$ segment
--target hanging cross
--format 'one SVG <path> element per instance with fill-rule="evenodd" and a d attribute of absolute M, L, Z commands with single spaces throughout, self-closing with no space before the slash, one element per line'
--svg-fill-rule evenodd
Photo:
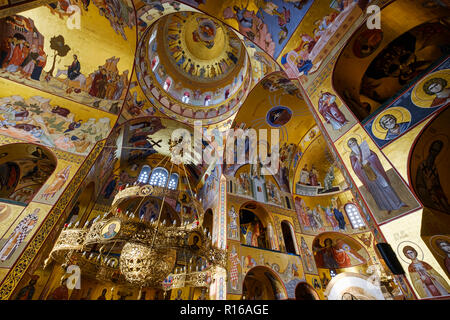
<path fill-rule="evenodd" d="M 162 139 L 159 140 L 155 142 L 150 136 L 147 140 L 151 145 L 150 146 L 150 147 L 154 147 L 156 144 L 156 146 L 161 148 L 162 146 L 160 144 L 162 141 Z"/>

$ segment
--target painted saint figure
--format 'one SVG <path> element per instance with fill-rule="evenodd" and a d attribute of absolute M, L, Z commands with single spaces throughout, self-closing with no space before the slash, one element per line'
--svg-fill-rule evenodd
<path fill-rule="evenodd" d="M 450 276 L 450 243 L 446 240 L 442 239 L 438 239 L 437 238 L 436 243 L 441 250 L 442 250 L 445 255 L 445 259 L 444 262 L 446 269 L 447 272 Z"/>
<path fill-rule="evenodd" d="M 409 246 L 405 246 L 402 251 L 407 258 L 411 260 L 411 264 L 409 265 L 408 270 L 410 276 L 414 287 L 418 293 L 421 298 L 432 297 L 447 295 L 450 293 L 450 287 L 442 276 L 438 273 L 427 263 L 423 261 L 418 260 L 417 255 L 418 257 L 417 251 L 413 247 Z"/>
<path fill-rule="evenodd" d="M 47 201 L 49 197 L 52 198 L 56 195 L 55 194 L 62 190 L 63 186 L 64 186 L 68 179 L 70 174 L 70 170 L 71 166 L 69 165 L 56 174 L 56 176 L 52 184 L 46 189 L 41 196 L 41 198 L 45 198 Z"/>
<path fill-rule="evenodd" d="M 435 163 L 437 157 L 444 147 L 444 143 L 440 140 L 434 140 L 430 146 L 428 156 L 425 160 L 420 163 L 417 170 L 415 183 L 416 191 L 420 199 L 425 206 L 442 211 L 450 215 L 450 205 L 441 185 L 438 170 Z"/>
<path fill-rule="evenodd" d="M 447 88 L 447 84 L 448 84 L 446 80 L 442 78 L 432 78 L 424 83 L 423 89 L 426 94 L 431 96 L 435 95 L 436 96 L 432 103 L 430 107 L 437 107 L 446 104 L 450 103 L 450 88 Z"/>
<path fill-rule="evenodd" d="M 406 131 L 409 126 L 410 122 L 405 122 L 397 123 L 397 119 L 394 115 L 390 114 L 385 114 L 380 118 L 379 123 L 382 129 L 387 130 L 387 131 L 386 135 L 384 139 L 385 140 L 391 140 L 396 138 Z"/>
<path fill-rule="evenodd" d="M 309 172 L 307 166 L 307 164 L 305 164 L 300 173 L 300 184 L 304 184 L 305 185 L 309 184 Z"/>
<path fill-rule="evenodd" d="M 0 261 L 4 262 L 11 257 L 25 239 L 29 233 L 33 230 L 38 220 L 38 216 L 37 215 L 40 210 L 39 208 L 35 208 L 33 212 L 20 221 L 9 237 L 6 242 L 3 246 L 0 251 Z"/>
<path fill-rule="evenodd" d="M 336 96 L 328 92 L 327 93 L 323 93 L 319 100 L 318 105 L 318 110 L 320 114 L 324 117 L 325 121 L 331 125 L 334 130 L 338 130 L 344 127 L 348 121 L 343 113 L 339 109 L 336 103 Z"/>
<path fill-rule="evenodd" d="M 388 215 L 393 211 L 407 206 L 399 197 L 391 185 L 391 183 L 378 157 L 369 147 L 366 141 L 363 141 L 360 146 L 355 138 L 350 138 L 347 143 L 348 147 L 351 149 L 350 160 L 353 170 L 364 186 L 374 199 L 379 210 L 383 210 L 388 211 Z"/>

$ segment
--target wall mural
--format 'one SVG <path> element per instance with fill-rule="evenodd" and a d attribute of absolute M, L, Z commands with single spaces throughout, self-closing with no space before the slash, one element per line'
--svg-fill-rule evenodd
<path fill-rule="evenodd" d="M 22 212 L 15 221 L 5 233 L 2 239 L 0 239 L 0 267 L 5 268 L 10 268 L 27 244 L 38 228 L 46 214 L 52 207 L 44 204 L 31 202 Z"/>
<path fill-rule="evenodd" d="M 281 253 L 268 252 L 263 250 L 256 250 L 242 246 L 240 251 L 241 257 L 241 262 L 243 275 L 247 274 L 252 268 L 260 266 L 267 267 L 276 273 L 283 283 L 289 298 L 295 298 L 295 287 L 304 277 L 303 268 L 300 257 L 288 255 Z M 273 290 L 281 294 L 283 291 Z M 284 299 L 288 297 L 280 297 Z"/>
<path fill-rule="evenodd" d="M 306 90 L 310 102 L 318 115 L 316 119 L 320 119 L 328 135 L 332 141 L 335 141 L 352 127 L 357 121 L 350 111 L 338 96 L 334 94 L 335 91 L 332 82 L 332 77 L 334 68 L 335 58 L 334 58 L 322 67 L 319 75 Z"/>
<path fill-rule="evenodd" d="M 420 75 L 433 63 L 446 54 L 444 47 L 450 34 L 450 29 L 439 21 L 422 24 L 398 37 L 383 49 L 371 63 L 365 73 L 361 83 L 360 95 L 370 98 L 371 101 L 382 104 L 396 94 L 404 86 L 408 84 L 415 78 Z"/>
<path fill-rule="evenodd" d="M 0 198 L 13 201 L 13 202 L 24 205 L 30 202 L 55 169 L 56 165 L 56 160 L 53 155 L 49 151 L 37 146 L 29 144 L 17 144 L 8 146 L 8 152 L 1 153 L 0 164 Z"/>
<path fill-rule="evenodd" d="M 135 18 L 133 6 L 130 0 L 119 0 L 115 1 L 93 1 L 93 3 L 98 9 L 100 16 L 104 16 L 109 22 L 111 26 L 117 34 L 122 36 L 125 41 L 127 38 L 125 28 L 133 29 L 135 25 Z M 81 0 L 80 1 L 74 0 L 62 0 L 49 4 L 48 6 L 52 14 L 58 15 L 61 18 L 65 16 L 70 16 L 72 11 L 69 10 L 69 6 L 78 6 L 82 5 L 85 13 L 87 12 L 91 1 Z"/>
<path fill-rule="evenodd" d="M 50 15 L 45 7 L 40 7 L 23 13 L 23 15 L 14 15 L 0 20 L 0 28 L 1 32 L 0 77 L 6 78 L 51 93 L 115 114 L 119 112 L 126 93 L 129 82 L 129 72 L 133 62 L 128 57 L 134 48 L 132 44 L 118 40 L 117 44 L 105 43 L 105 39 L 114 38 L 114 34 L 97 19 L 98 15 L 94 11 L 84 12 L 81 21 L 85 28 L 77 29 L 67 29 L 65 23 L 66 16 Z M 89 43 L 104 43 L 104 48 L 94 57 L 79 48 L 84 44 Z M 121 1 L 111 2 L 107 8 L 100 9 L 100 14 L 110 17 L 115 14 L 114 10 L 127 8 Z M 71 3 L 66 0 L 49 5 L 53 13 L 59 13 L 61 3 L 66 10 Z M 115 31 L 121 30 L 123 24 L 121 20 L 125 16 L 110 20 L 119 27 Z M 92 27 L 98 34 L 86 37 L 86 25 Z M 134 22 L 134 11 L 129 7 L 131 16 L 129 21 Z M 62 25 L 58 29 L 58 33 L 54 33 L 55 25 Z M 45 15 L 49 20 L 38 19 Z M 126 57 L 121 60 L 120 56 Z"/>
<path fill-rule="evenodd" d="M 368 120 L 364 126 L 375 142 L 380 148 L 400 137 L 422 121 L 424 119 L 446 106 L 450 103 L 450 57 L 446 59 L 426 75 L 421 78 L 415 85 L 404 92 L 394 101 Z"/>
<path fill-rule="evenodd" d="M 450 190 L 448 186 L 445 182 L 450 178 L 447 167 L 448 159 L 450 155 L 448 127 L 448 122 L 450 119 L 450 110 L 447 109 L 435 117 L 418 138 L 412 152 L 410 163 L 410 177 L 412 185 L 417 195 L 425 207 L 445 213 L 450 215 Z"/>
<path fill-rule="evenodd" d="M 337 233 L 324 233 L 317 237 L 313 242 L 313 248 L 316 264 L 318 268 L 333 269 L 339 269 L 352 267 L 367 264 L 370 258 L 367 252 L 360 243 L 350 237 Z"/>
<path fill-rule="evenodd" d="M 297 235 L 300 239 L 300 251 L 303 263 L 305 273 L 318 274 L 315 262 L 314 256 L 304 236 Z M 313 241 L 308 238 L 308 242 Z M 320 285 L 319 288 L 320 290 Z"/>
<path fill-rule="evenodd" d="M 335 45 L 346 32 L 352 24 L 363 12 L 369 1 L 358 1 L 327 1 L 315 2 L 311 7 L 307 17 L 302 21 L 287 44 L 277 60 L 284 66 L 289 77 L 294 78 L 300 77 L 301 79 L 318 70 L 322 62 L 329 54 Z"/>
<path fill-rule="evenodd" d="M 346 189 L 346 184 L 341 171 L 328 148 L 325 145 L 325 139 L 322 135 L 318 135 L 316 139 L 308 144 L 307 148 L 303 150 L 302 156 L 294 173 L 294 181 L 293 192 L 299 195 L 310 196 L 320 195 L 342 191 Z"/>
<path fill-rule="evenodd" d="M 330 196 L 312 197 L 305 196 L 301 197 L 296 196 L 294 202 L 295 208 L 300 224 L 303 233 L 310 234 L 317 234 L 326 231 L 337 231 L 347 233 L 351 233 L 358 232 L 358 229 L 353 229 L 345 210 L 345 205 L 354 201 L 350 191 L 345 192 Z"/>
<path fill-rule="evenodd" d="M 52 175 L 46 182 L 45 184 L 39 191 L 34 199 L 35 201 L 48 204 L 54 204 L 67 186 L 69 181 L 72 179 L 79 167 L 78 165 L 59 159 L 57 166 Z"/>
<path fill-rule="evenodd" d="M 47 95 L 42 92 L 13 83 L 0 78 L 0 84 L 4 88 L 16 93 L 16 95 L 6 96 L 7 90 L 0 96 L 0 134 L 35 143 L 82 155 L 87 155 L 96 143 L 106 137 L 110 130 L 113 116 L 105 112 L 99 112 L 94 115 L 90 112 L 89 108 L 75 103 L 67 103 L 67 100 L 58 97 Z"/>
<path fill-rule="evenodd" d="M 450 237 L 447 235 L 435 235 L 430 238 L 429 242 L 431 249 L 440 264 L 447 275 L 447 277 L 450 277 Z"/>
<path fill-rule="evenodd" d="M 246 6 L 237 2 L 231 5 L 227 3 L 227 7 L 222 12 L 225 23 L 229 19 L 233 19 L 237 23 L 239 32 L 246 36 L 254 42 L 273 57 L 277 57 L 280 53 L 284 45 L 292 34 L 294 28 L 290 26 L 297 26 L 306 13 L 311 5 L 313 1 L 275 1 L 273 2 L 261 1 L 261 3 L 253 3 L 247 2 Z M 204 6 L 209 6 L 214 1 L 208 1 Z M 203 7 L 199 6 L 200 10 Z"/>
<path fill-rule="evenodd" d="M 442 296 L 450 295 L 450 287 L 447 281 L 429 264 L 423 260 L 424 254 L 421 248 L 416 243 L 409 241 L 404 241 L 397 246 L 397 254 L 408 266 L 407 272 L 409 275 L 413 286 L 420 298 L 428 298 Z"/>
<path fill-rule="evenodd" d="M 420 206 L 406 185 L 401 179 L 397 172 L 388 163 L 384 156 L 379 153 L 378 149 L 370 139 L 364 137 L 363 129 L 356 125 L 353 129 L 337 141 L 336 146 L 340 153 L 347 168 L 353 168 L 350 172 L 365 200 L 379 224 L 380 223 L 407 212 L 411 212 Z"/>
<path fill-rule="evenodd" d="M 14 222 L 20 214 L 24 209 L 24 207 L 20 205 L 15 205 L 8 203 L 0 203 L 0 238 L 5 237 L 5 233 L 8 229 Z"/>

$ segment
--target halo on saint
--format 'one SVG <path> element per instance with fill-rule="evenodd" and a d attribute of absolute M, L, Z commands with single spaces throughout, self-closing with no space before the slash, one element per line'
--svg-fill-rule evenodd
<path fill-rule="evenodd" d="M 414 104 L 419 107 L 424 108 L 433 108 L 441 106 L 448 102 L 450 95 L 450 73 L 448 69 L 444 69 L 430 74 L 417 83 L 413 90 L 411 94 L 411 99 Z"/>
<path fill-rule="evenodd" d="M 390 115 L 395 118 L 396 124 L 400 124 L 407 123 L 408 128 L 411 121 L 411 115 L 409 111 L 405 108 L 400 106 L 397 106 L 387 109 L 379 114 L 374 121 L 372 125 L 372 132 L 375 137 L 381 140 L 391 140 L 387 138 L 389 129 L 384 127 L 380 124 L 380 120 L 384 117 Z"/>
<path fill-rule="evenodd" d="M 429 243 L 435 253 L 442 258 L 446 258 L 447 256 L 440 247 L 439 244 L 440 241 L 447 242 L 450 246 L 450 237 L 445 235 L 434 235 L 429 239 Z"/>
<path fill-rule="evenodd" d="M 416 243 L 409 241 L 402 241 L 397 247 L 397 255 L 401 258 L 403 262 L 404 262 L 410 265 L 411 261 L 408 257 L 407 258 L 403 252 L 404 248 L 408 246 L 413 248 L 417 253 L 417 259 L 423 261 L 424 255 L 423 250 Z"/>
<path fill-rule="evenodd" d="M 352 151 L 348 145 L 348 141 L 353 138 L 356 139 L 358 145 L 361 145 L 362 141 L 363 141 L 361 136 L 358 134 L 355 133 L 353 134 L 344 140 L 343 139 L 344 149 L 345 149 L 347 153 L 351 153 Z"/>
<path fill-rule="evenodd" d="M 108 221 L 102 229 L 101 234 L 102 238 L 105 239 L 110 239 L 115 237 L 116 235 L 120 230 L 121 225 L 120 220 L 116 219 L 111 219 L 113 220 Z"/>

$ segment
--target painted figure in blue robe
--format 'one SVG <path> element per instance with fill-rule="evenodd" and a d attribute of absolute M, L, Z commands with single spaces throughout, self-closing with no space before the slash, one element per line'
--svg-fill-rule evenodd
<path fill-rule="evenodd" d="M 308 72 L 312 69 L 313 65 L 312 61 L 311 60 L 307 60 L 299 59 L 297 63 L 297 68 L 299 73 L 301 74 L 308 75 Z"/>
<path fill-rule="evenodd" d="M 387 130 L 386 136 L 385 136 L 384 140 L 390 140 L 394 139 L 398 137 L 407 130 L 410 124 L 410 122 L 405 122 L 397 123 L 397 119 L 394 115 L 390 114 L 384 114 L 379 121 L 379 125 L 385 130 Z"/>
<path fill-rule="evenodd" d="M 70 66 L 68 66 L 68 77 L 70 80 L 74 80 L 81 74 L 80 69 L 81 71 L 81 67 L 79 62 L 77 58 L 77 55 L 73 55 L 74 60 Z"/>
<path fill-rule="evenodd" d="M 117 183 L 117 177 L 114 177 L 108 184 L 106 188 L 105 187 L 104 197 L 105 199 L 109 199 L 114 191 Z"/>
<path fill-rule="evenodd" d="M 345 227 L 346 223 L 342 212 L 340 211 L 335 207 L 334 209 L 333 207 L 333 213 L 335 217 L 336 220 L 338 221 L 339 229 L 344 230 L 345 230 Z"/>

